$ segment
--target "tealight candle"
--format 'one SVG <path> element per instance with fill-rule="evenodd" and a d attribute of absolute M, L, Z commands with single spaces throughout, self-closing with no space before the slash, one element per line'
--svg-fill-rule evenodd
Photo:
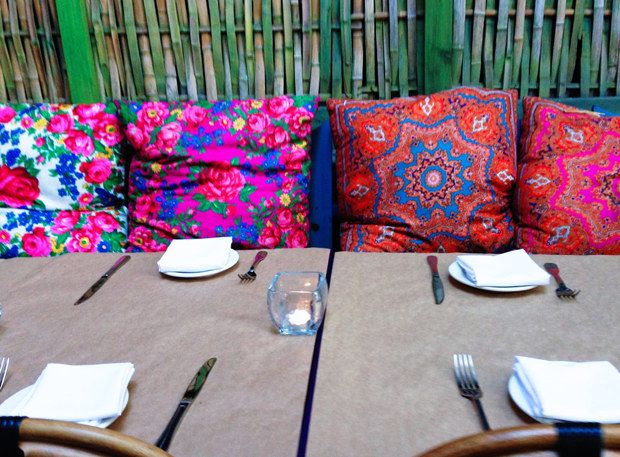
<path fill-rule="evenodd" d="M 310 313 L 306 310 L 302 309 L 297 309 L 290 313 L 289 313 L 287 317 L 289 324 L 297 326 L 301 326 L 305 325 L 310 321 L 311 317 Z"/>
<path fill-rule="evenodd" d="M 319 272 L 280 272 L 275 275 L 268 289 L 267 300 L 270 319 L 281 334 L 290 335 L 315 335 L 322 321 L 325 310 L 327 295 L 327 283 L 324 275 Z"/>

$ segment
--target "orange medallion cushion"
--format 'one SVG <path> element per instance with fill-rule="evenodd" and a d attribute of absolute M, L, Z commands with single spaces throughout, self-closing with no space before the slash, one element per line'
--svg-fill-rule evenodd
<path fill-rule="evenodd" d="M 620 118 L 604 116 L 535 97 L 526 97 L 524 101 L 524 108 L 522 150 L 520 154 L 516 203 L 518 218 L 517 242 L 518 246 L 532 253 L 567 254 L 620 254 Z"/>
<path fill-rule="evenodd" d="M 350 251 L 430 252 L 501 252 L 511 247 L 514 235 L 511 201 L 516 175 L 516 92 L 470 88 L 459 88 L 428 96 L 382 101 L 327 100 L 336 151 L 338 201 L 341 214 L 341 248 Z"/>

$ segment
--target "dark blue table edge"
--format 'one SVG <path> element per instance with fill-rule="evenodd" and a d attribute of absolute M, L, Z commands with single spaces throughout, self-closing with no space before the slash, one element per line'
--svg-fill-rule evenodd
<path fill-rule="evenodd" d="M 305 457 L 306 453 L 310 424 L 314 393 L 318 368 L 323 330 L 325 318 L 318 330 L 316 335 L 308 382 L 300 433 L 297 456 L 300 457 Z M 328 286 L 330 285 L 335 253 L 335 249 L 330 249 L 329 258 L 326 273 L 326 278 Z"/>

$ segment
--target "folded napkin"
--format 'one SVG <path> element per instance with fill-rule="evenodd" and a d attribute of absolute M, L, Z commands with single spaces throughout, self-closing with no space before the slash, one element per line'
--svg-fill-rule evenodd
<path fill-rule="evenodd" d="M 535 263 L 524 250 L 520 249 L 497 255 L 463 255 L 457 256 L 457 262 L 465 275 L 475 286 L 510 287 L 532 285 L 545 285 L 549 283 L 550 275 Z"/>
<path fill-rule="evenodd" d="M 194 239 L 177 239 L 172 241 L 158 263 L 159 271 L 164 273 L 167 272 L 199 272 L 222 269 L 228 261 L 231 249 L 232 237 L 220 237 L 218 238 Z"/>
<path fill-rule="evenodd" d="M 620 372 L 608 361 L 584 362 L 549 361 L 526 357 L 517 356 L 513 368 L 517 383 L 535 416 L 546 419 L 589 422 L 612 423 L 620 423 Z"/>
<path fill-rule="evenodd" d="M 82 422 L 117 417 L 121 415 L 125 405 L 125 397 L 128 384 L 135 370 L 132 363 L 110 363 L 112 364 L 81 365 L 48 364 L 39 377 L 29 395 L 24 398 L 11 414 L 36 418 Z"/>

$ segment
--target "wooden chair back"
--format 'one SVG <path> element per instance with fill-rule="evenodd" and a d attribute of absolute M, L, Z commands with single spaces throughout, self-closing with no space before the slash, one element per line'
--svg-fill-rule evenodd
<path fill-rule="evenodd" d="M 24 418 L 19 426 L 18 433 L 19 446 L 29 443 L 46 443 L 71 449 L 94 452 L 98 455 L 108 455 L 118 457 L 172 457 L 170 454 L 150 444 L 125 434 L 116 431 L 78 424 L 70 422 Z M 7 443 L 2 443 L 5 447 Z"/>
<path fill-rule="evenodd" d="M 554 425 L 538 424 L 493 430 L 463 437 L 440 445 L 419 455 L 418 457 L 486 457 L 512 455 L 516 453 L 525 453 L 539 451 L 554 451 L 558 449 L 559 437 L 558 429 Z M 620 450 L 620 424 L 604 424 L 600 426 L 602 440 L 601 448 L 609 450 Z"/>

